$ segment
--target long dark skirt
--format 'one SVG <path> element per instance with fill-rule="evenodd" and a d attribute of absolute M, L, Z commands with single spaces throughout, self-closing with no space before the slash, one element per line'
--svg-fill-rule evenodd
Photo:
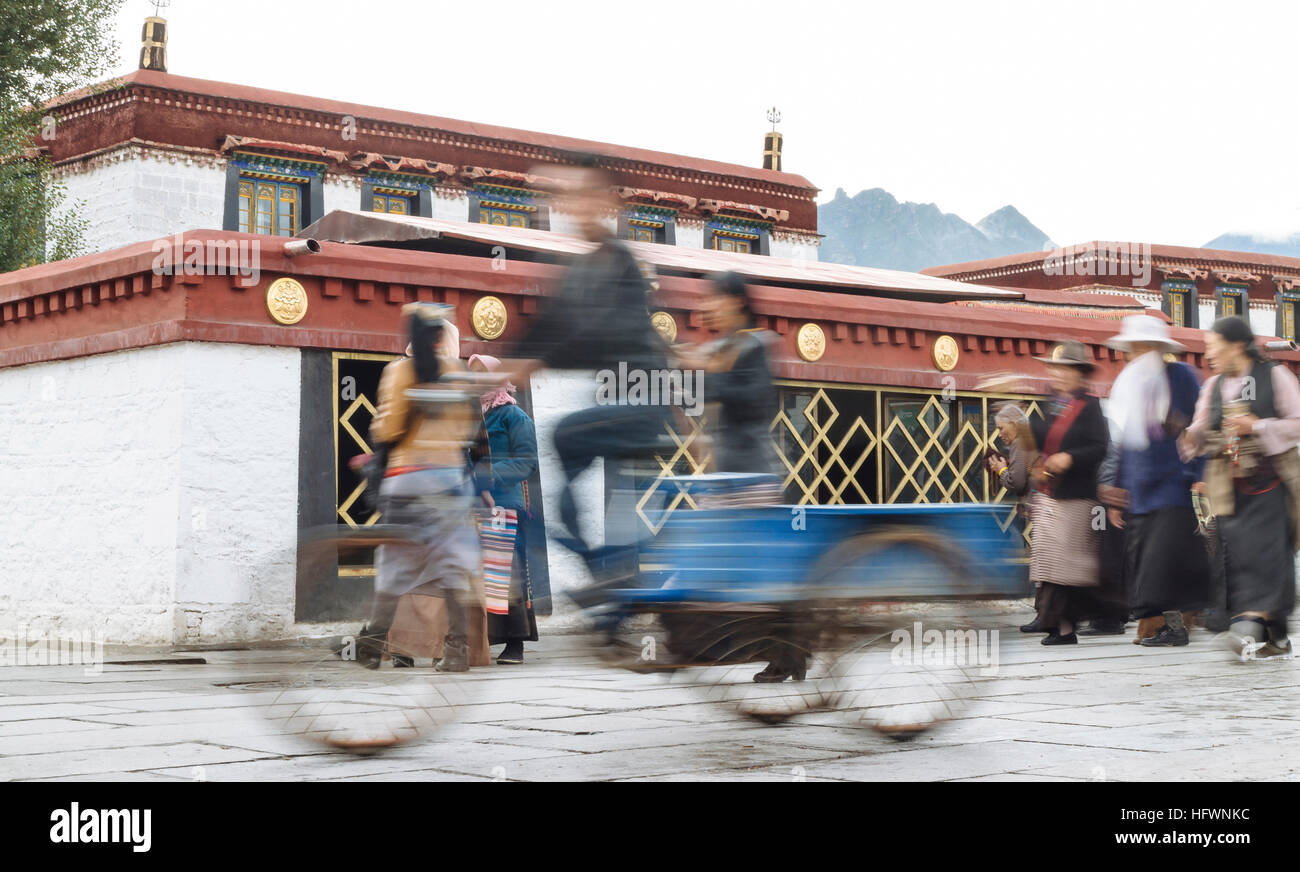
<path fill-rule="evenodd" d="M 1121 528 L 1108 523 L 1099 535 L 1099 586 L 1090 588 L 1079 588 L 1077 602 L 1080 619 L 1105 620 L 1123 623 L 1129 616 L 1130 610 L 1125 568 L 1126 561 L 1127 527 Z"/>
<path fill-rule="evenodd" d="M 1228 612 L 1234 614 L 1251 611 L 1263 612 L 1274 618 L 1286 618 L 1295 606 L 1295 572 L 1293 530 L 1288 511 L 1285 487 L 1279 483 L 1272 491 L 1253 495 L 1236 492 L 1233 516 L 1218 516 L 1220 539 L 1224 545 Z"/>
<path fill-rule="evenodd" d="M 1085 616 L 1082 611 L 1087 588 L 1072 586 L 1060 585 L 1050 582 L 1042 582 L 1039 592 L 1037 622 L 1043 628 L 1056 629 L 1064 622 L 1076 623 Z"/>
<path fill-rule="evenodd" d="M 527 534 L 522 519 L 517 528 L 507 615 L 488 614 L 488 630 L 490 645 L 514 641 L 537 641 L 539 637 L 529 588 L 527 554 Z"/>
<path fill-rule="evenodd" d="M 1205 542 L 1197 532 L 1197 518 L 1191 505 L 1158 509 L 1150 513 L 1128 516 L 1127 565 L 1134 616 L 1140 619 L 1155 617 L 1166 611 L 1194 611 L 1204 608 L 1208 602 L 1210 590 L 1210 566 Z"/>

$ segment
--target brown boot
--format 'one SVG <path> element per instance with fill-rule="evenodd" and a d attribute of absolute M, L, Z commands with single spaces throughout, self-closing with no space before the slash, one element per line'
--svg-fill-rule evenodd
<path fill-rule="evenodd" d="M 1140 645 L 1142 640 L 1146 638 L 1154 637 L 1160 629 L 1164 627 L 1165 621 L 1164 616 L 1156 616 L 1138 620 L 1137 634 L 1132 643 Z"/>

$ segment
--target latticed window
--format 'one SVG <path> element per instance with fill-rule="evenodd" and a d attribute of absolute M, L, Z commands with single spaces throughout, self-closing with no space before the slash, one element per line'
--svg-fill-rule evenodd
<path fill-rule="evenodd" d="M 1216 317 L 1239 316 L 1247 317 L 1247 292 L 1245 288 L 1237 287 L 1218 287 L 1218 298 L 1219 302 Z"/>
<path fill-rule="evenodd" d="M 1179 326 L 1187 326 L 1187 292 L 1175 289 L 1168 291 L 1169 301 L 1169 315 L 1174 325 Z"/>
<path fill-rule="evenodd" d="M 400 215 L 406 215 L 415 214 L 414 197 L 409 195 L 377 193 L 373 196 L 372 212 Z"/>
<path fill-rule="evenodd" d="M 283 236 L 293 236 L 298 232 L 304 191 L 302 183 L 265 179 L 240 178 L 239 186 L 238 207 L 239 231 L 244 232 Z"/>
<path fill-rule="evenodd" d="M 478 222 L 493 225 L 526 228 L 530 226 L 530 210 L 503 205 L 480 205 Z"/>
<path fill-rule="evenodd" d="M 758 239 L 758 235 L 743 234 L 720 231 L 715 231 L 713 235 L 713 246 L 716 250 L 744 253 L 752 253 L 754 246 Z"/>
<path fill-rule="evenodd" d="M 663 242 L 665 224 L 661 221 L 654 221 L 638 218 L 629 218 L 626 234 L 627 239 L 638 242 Z"/>

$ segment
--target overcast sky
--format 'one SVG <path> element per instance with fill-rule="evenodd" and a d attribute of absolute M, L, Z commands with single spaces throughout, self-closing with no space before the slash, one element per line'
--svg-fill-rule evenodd
<path fill-rule="evenodd" d="M 836 191 L 883 187 L 901 200 L 931 202 L 972 222 L 1010 203 L 1059 243 L 1112 239 L 1200 246 L 1222 232 L 1243 230 L 1275 235 L 1300 230 L 1300 175 L 1295 171 L 1300 125 L 1294 91 L 1300 74 L 1300 4 L 1259 0 L 1031 2 L 877 2 L 661 0 L 635 4 L 606 2 L 338 2 L 323 0 L 176 0 L 163 13 L 170 23 L 169 70 L 173 73 L 756 165 L 760 165 L 766 109 L 775 104 L 782 112 L 786 169 L 806 176 L 828 200 Z M 127 0 L 119 24 L 123 73 L 136 67 L 141 21 L 153 8 L 146 0 Z"/>

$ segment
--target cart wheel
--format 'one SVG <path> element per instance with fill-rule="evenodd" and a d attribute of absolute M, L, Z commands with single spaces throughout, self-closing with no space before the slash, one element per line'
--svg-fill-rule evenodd
<path fill-rule="evenodd" d="M 846 713 L 856 723 L 895 740 L 907 740 L 959 715 L 978 681 L 982 665 L 996 664 L 998 635 L 972 605 L 958 600 L 920 603 L 872 597 L 874 592 L 914 589 L 945 592 L 946 597 L 958 598 L 964 594 L 963 554 L 927 528 L 897 527 L 860 535 L 840 543 L 817 564 L 810 587 L 828 595 L 825 621 L 834 627 L 833 654 L 822 682 L 828 706 Z M 856 587 L 864 592 L 861 600 L 845 595 Z"/>
<path fill-rule="evenodd" d="M 264 672 L 241 684 L 253 705 L 280 734 L 358 754 L 373 754 L 427 737 L 455 720 L 457 710 L 467 703 L 473 682 L 463 675 L 440 673 L 430 668 L 396 668 L 386 656 L 378 669 L 367 669 L 358 660 L 358 640 L 355 635 L 345 635 L 338 639 L 276 652 L 264 662 Z M 297 554 L 302 598 L 326 597 L 336 584 L 339 556 L 380 545 L 408 543 L 418 532 L 398 525 L 376 525 L 358 529 L 325 527 L 303 532 Z M 362 620 L 347 621 L 359 629 Z"/>
<path fill-rule="evenodd" d="M 456 720 L 456 711 L 468 703 L 470 683 L 462 676 L 436 672 L 431 668 L 394 668 L 387 662 L 374 671 L 346 658 L 349 653 L 346 643 L 342 651 L 286 664 L 284 683 L 270 699 L 263 712 L 281 734 L 297 736 L 307 741 L 358 754 L 372 754 L 432 736 L 436 732 Z"/>
<path fill-rule="evenodd" d="M 770 612 L 743 615 L 706 613 L 664 622 L 669 630 L 669 644 L 677 661 L 685 666 L 676 673 L 709 700 L 734 708 L 738 713 L 764 724 L 778 724 L 800 714 L 825 708 L 825 699 L 820 679 L 828 666 L 818 652 L 819 635 L 810 615 Z M 756 680 L 756 676 L 770 664 L 780 664 L 796 672 L 802 665 L 803 677 L 795 676 L 779 681 Z"/>

